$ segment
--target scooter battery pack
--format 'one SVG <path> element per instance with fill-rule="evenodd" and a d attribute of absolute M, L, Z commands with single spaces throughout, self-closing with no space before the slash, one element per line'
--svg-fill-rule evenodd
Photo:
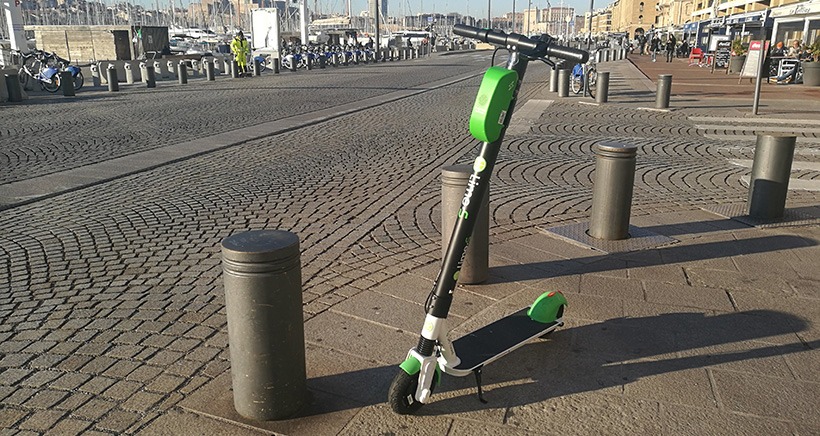
<path fill-rule="evenodd" d="M 518 79 L 518 72 L 495 66 L 488 69 L 483 77 L 469 121 L 469 129 L 472 136 L 481 141 L 488 142 L 494 142 L 500 137 L 510 104 L 513 99 Z"/>

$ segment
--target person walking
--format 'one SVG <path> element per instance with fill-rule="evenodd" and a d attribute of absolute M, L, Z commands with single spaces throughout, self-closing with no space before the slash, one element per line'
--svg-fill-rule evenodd
<path fill-rule="evenodd" d="M 246 73 L 247 67 L 247 58 L 250 52 L 249 43 L 244 37 L 243 32 L 239 31 L 231 43 L 230 50 L 234 53 L 236 64 L 241 75 L 242 74 Z"/>
<path fill-rule="evenodd" d="M 666 62 L 672 62 L 675 53 L 676 45 L 676 39 L 671 32 L 668 36 L 665 47 L 666 51 Z"/>
<path fill-rule="evenodd" d="M 652 60 L 652 62 L 656 62 L 657 53 L 660 49 L 661 42 L 660 39 L 656 33 L 652 37 L 650 44 L 650 48 Z"/>

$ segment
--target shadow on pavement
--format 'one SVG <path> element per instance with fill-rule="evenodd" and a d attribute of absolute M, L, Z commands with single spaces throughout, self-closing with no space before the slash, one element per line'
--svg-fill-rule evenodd
<path fill-rule="evenodd" d="M 638 318 L 618 318 L 583 326 L 560 329 L 551 334 L 548 341 L 532 342 L 484 368 L 483 381 L 487 405 L 478 401 L 473 376 L 460 378 L 445 376 L 433 397 L 433 402 L 422 408 L 420 414 L 435 415 L 527 405 L 566 395 L 604 390 L 629 384 L 650 376 L 717 365 L 746 362 L 750 374 L 757 372 L 754 365 L 761 365 L 760 372 L 765 373 L 766 363 L 758 363 L 760 359 L 816 349 L 820 341 L 802 343 L 794 333 L 808 329 L 806 320 L 787 313 L 764 310 L 757 310 L 711 316 L 695 313 L 674 313 Z M 333 411 L 385 403 L 390 382 L 398 369 L 398 363 L 393 366 L 384 366 L 312 379 L 308 382 L 312 389 L 347 398 L 352 402 L 336 401 Z M 325 405 L 319 413 L 329 413 Z M 316 414 L 306 410 L 303 416 Z"/>
<path fill-rule="evenodd" d="M 642 256 L 641 266 L 655 266 L 720 258 L 748 254 L 762 253 L 808 247 L 818 245 L 816 240 L 790 235 L 779 235 L 757 238 L 672 246 L 653 250 L 634 251 L 629 253 L 644 253 L 655 251 L 661 256 Z M 607 260 L 617 260 L 618 254 L 605 254 L 603 255 L 583 258 L 583 264 L 567 259 L 526 264 L 510 265 L 489 268 L 493 283 L 536 280 L 580 273 L 592 273 L 622 269 L 627 265 L 617 262 L 603 262 Z"/>

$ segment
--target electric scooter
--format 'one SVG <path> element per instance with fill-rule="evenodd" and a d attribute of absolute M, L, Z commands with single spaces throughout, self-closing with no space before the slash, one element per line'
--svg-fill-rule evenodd
<path fill-rule="evenodd" d="M 453 341 L 448 338 L 447 318 L 455 289 L 481 204 L 500 149 L 505 131 L 510 123 L 518 92 L 529 62 L 537 59 L 552 65 L 549 56 L 565 59 L 573 63 L 585 63 L 589 57 L 588 52 L 558 45 L 546 34 L 535 40 L 522 35 L 457 24 L 453 29 L 454 34 L 479 40 L 509 50 L 509 58 L 505 67 L 491 66 L 483 77 L 469 121 L 469 130 L 474 137 L 483 143 L 474 164 L 441 269 L 425 305 L 426 316 L 417 346 L 409 351 L 389 389 L 388 402 L 397 414 L 411 414 L 430 401 L 434 389 L 441 379 L 441 372 L 455 376 L 475 375 L 479 400 L 484 403 L 481 382 L 481 372 L 483 367 L 520 347 L 531 340 L 544 336 L 563 324 L 563 313 L 568 301 L 559 291 L 544 293 L 531 305 Z"/>

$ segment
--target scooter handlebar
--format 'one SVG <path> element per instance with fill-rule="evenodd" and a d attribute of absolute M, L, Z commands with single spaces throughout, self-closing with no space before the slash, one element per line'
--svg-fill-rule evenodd
<path fill-rule="evenodd" d="M 560 58 L 579 63 L 585 63 L 589 58 L 589 52 L 552 43 L 552 38 L 532 39 L 520 34 L 513 33 L 507 34 L 503 31 L 488 29 L 483 29 L 462 24 L 456 24 L 453 28 L 453 33 L 457 35 L 472 38 L 495 45 L 507 47 L 508 46 L 514 47 L 518 50 L 528 55 L 536 57 L 551 56 Z"/>

